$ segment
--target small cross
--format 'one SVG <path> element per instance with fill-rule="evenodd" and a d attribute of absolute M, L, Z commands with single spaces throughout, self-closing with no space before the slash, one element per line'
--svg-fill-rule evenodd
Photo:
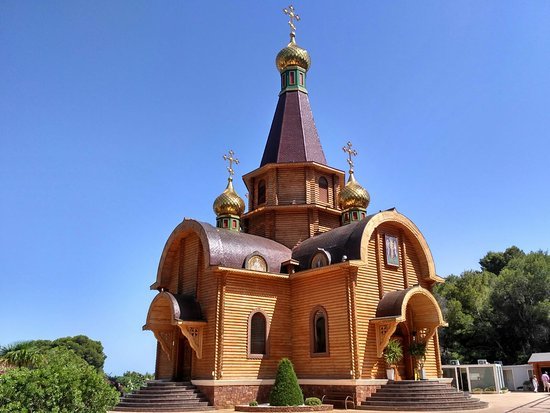
<path fill-rule="evenodd" d="M 230 180 L 234 174 L 233 165 L 233 163 L 238 164 L 239 164 L 239 160 L 238 159 L 233 157 L 234 153 L 234 151 L 233 150 L 229 150 L 229 156 L 225 155 L 223 157 L 224 160 L 229 161 L 229 165 L 227 168 L 228 171 L 230 176 L 229 175 Z"/>
<path fill-rule="evenodd" d="M 350 172 L 353 172 L 353 168 L 354 164 L 353 163 L 352 156 L 357 156 L 357 151 L 354 149 L 352 149 L 352 145 L 351 141 L 348 141 L 347 146 L 345 146 L 341 149 L 348 154 L 348 158 L 347 161 L 350 167 Z"/>
<path fill-rule="evenodd" d="M 287 8 L 283 9 L 283 12 L 287 15 L 288 15 L 290 19 L 288 23 L 291 29 L 291 35 L 295 35 L 296 27 L 294 23 L 294 18 L 296 21 L 300 21 L 300 16 L 296 14 L 295 14 L 293 5 L 291 5 Z"/>

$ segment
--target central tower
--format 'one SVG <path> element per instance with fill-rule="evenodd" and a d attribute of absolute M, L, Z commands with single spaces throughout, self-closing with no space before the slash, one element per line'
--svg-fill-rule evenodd
<path fill-rule="evenodd" d="M 344 181 L 344 172 L 328 166 L 318 135 L 310 105 L 306 85 L 306 74 L 311 65 L 310 53 L 296 44 L 294 19 L 300 20 L 291 6 L 284 11 L 290 18 L 290 43 L 277 54 L 276 66 L 280 73 L 281 89 L 277 106 L 259 168 L 243 176 L 244 181 L 249 192 L 249 203 L 248 212 L 243 217 L 245 232 L 272 239 L 290 248 L 313 235 L 338 227 L 340 223 L 341 210 L 338 203 L 338 195 Z"/>

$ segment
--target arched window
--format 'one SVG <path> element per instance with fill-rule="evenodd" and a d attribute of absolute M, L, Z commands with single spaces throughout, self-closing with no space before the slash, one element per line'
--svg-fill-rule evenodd
<path fill-rule="evenodd" d="M 256 356 L 262 356 L 267 354 L 266 338 L 267 336 L 267 321 L 265 315 L 260 311 L 254 313 L 250 319 L 249 324 L 249 356 L 253 357 Z"/>
<path fill-rule="evenodd" d="M 328 203 L 329 199 L 328 198 L 328 182 L 326 178 L 324 177 L 320 177 L 319 180 L 319 201 L 322 202 Z"/>
<path fill-rule="evenodd" d="M 260 180 L 258 184 L 258 205 L 264 204 L 266 201 L 266 187 L 265 182 L 264 180 Z"/>
<path fill-rule="evenodd" d="M 316 307 L 313 312 L 311 319 L 311 323 L 312 335 L 311 333 L 312 343 L 311 348 L 313 355 L 324 355 L 328 354 L 328 330 L 327 315 L 325 310 L 321 307 Z"/>

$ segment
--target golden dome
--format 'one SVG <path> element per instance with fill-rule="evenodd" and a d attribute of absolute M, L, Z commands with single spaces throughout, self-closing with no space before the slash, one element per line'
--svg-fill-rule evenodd
<path fill-rule="evenodd" d="M 233 188 L 232 180 L 230 177 L 226 188 L 215 200 L 213 204 L 213 210 L 217 216 L 224 215 L 236 215 L 240 217 L 243 214 L 245 207 L 244 201 L 240 198 Z"/>
<path fill-rule="evenodd" d="M 291 34 L 291 39 L 290 43 L 277 54 L 276 59 L 276 65 L 278 70 L 282 73 L 287 67 L 292 66 L 299 66 L 307 71 L 311 64 L 311 60 L 307 50 L 300 47 L 296 44 L 295 38 L 293 34 Z"/>
<path fill-rule="evenodd" d="M 354 176 L 353 171 L 350 171 L 349 177 L 348 181 L 345 186 L 341 191 L 339 195 L 339 204 L 342 210 L 346 210 L 350 208 L 362 208 L 366 209 L 370 202 L 370 196 L 366 189 L 365 189 L 355 180 Z"/>

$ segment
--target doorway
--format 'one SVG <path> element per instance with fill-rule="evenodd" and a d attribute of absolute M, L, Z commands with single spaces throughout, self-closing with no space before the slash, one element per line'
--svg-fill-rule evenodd
<path fill-rule="evenodd" d="M 180 337 L 178 340 L 178 346 L 175 372 L 176 372 L 174 379 L 180 381 L 190 381 L 191 379 L 192 368 L 193 352 L 188 340 L 184 337 Z"/>

